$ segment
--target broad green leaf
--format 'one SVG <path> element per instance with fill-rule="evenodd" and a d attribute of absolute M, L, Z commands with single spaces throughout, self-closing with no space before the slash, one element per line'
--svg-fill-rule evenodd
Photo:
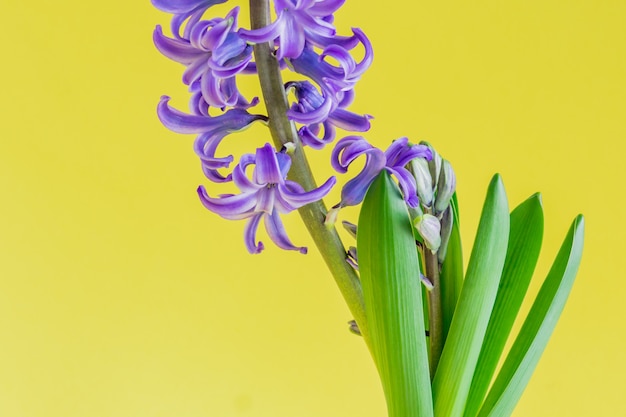
<path fill-rule="evenodd" d="M 535 194 L 517 207 L 510 215 L 510 232 L 506 258 L 498 291 L 485 336 L 481 352 L 476 366 L 464 415 L 468 417 L 475 417 L 478 412 L 489 387 L 492 378 L 528 288 L 536 266 L 541 247 L 543 234 L 543 213 L 540 194 Z"/>
<path fill-rule="evenodd" d="M 433 415 L 432 402 L 422 302 L 422 291 L 419 276 L 420 267 L 408 212 L 400 191 L 387 172 L 383 171 L 370 186 L 361 209 L 357 231 L 357 244 L 359 268 L 365 304 L 366 318 L 369 326 L 372 353 L 380 375 L 385 393 L 390 417 L 429 417 Z"/>
<path fill-rule="evenodd" d="M 451 234 L 448 243 L 446 256 L 441 268 L 440 280 L 441 284 L 441 293 L 442 313 L 443 335 L 444 344 L 448 333 L 463 283 L 463 258 L 459 225 L 458 204 L 455 192 L 451 201 L 453 216 L 453 225 Z"/>
<path fill-rule="evenodd" d="M 509 353 L 479 413 L 479 417 L 509 416 L 518 402 L 548 342 L 566 302 L 574 281 L 581 260 L 584 236 L 584 218 L 580 214 L 574 221 L 557 256 Z"/>
<path fill-rule="evenodd" d="M 503 184 L 499 175 L 495 175 L 489 186 L 463 286 L 433 383 L 435 417 L 456 417 L 462 415 L 487 326 L 496 295 L 505 259 L 509 230 L 509 209 Z"/>

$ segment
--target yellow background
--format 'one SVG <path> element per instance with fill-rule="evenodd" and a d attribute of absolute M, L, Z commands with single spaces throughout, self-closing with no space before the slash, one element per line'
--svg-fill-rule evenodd
<path fill-rule="evenodd" d="M 183 68 L 159 55 L 150 39 L 155 24 L 168 25 L 168 15 L 152 9 L 148 1 L 1 1 L 0 122 L 0 417 L 15 417 L 378 416 L 385 415 L 384 401 L 375 370 L 361 340 L 346 331 L 349 313 L 314 247 L 308 256 L 280 251 L 265 238 L 268 248 L 261 256 L 248 256 L 242 241 L 243 222 L 226 222 L 202 208 L 194 191 L 198 184 L 207 184 L 191 147 L 193 137 L 171 133 L 159 124 L 154 111 L 160 94 L 173 95 L 173 105 L 184 110 L 188 96 L 180 80 Z M 376 116 L 368 138 L 382 146 L 402 135 L 431 141 L 457 170 L 465 250 L 470 248 L 487 182 L 494 172 L 502 173 L 512 206 L 539 190 L 543 192 L 546 217 L 545 241 L 537 276 L 544 276 L 573 217 L 581 211 L 587 218 L 586 248 L 578 279 L 561 321 L 514 416 L 625 416 L 624 303 L 624 205 L 626 81 L 626 1 L 527 0 L 470 2 L 348 1 L 335 20 L 344 34 L 352 25 L 363 28 L 374 44 L 377 59 L 358 86 L 354 110 Z M 225 150 L 248 153 L 269 139 L 264 127 L 259 126 L 226 141 Z M 296 213 L 285 221 L 294 243 L 312 246 Z M 331 174 L 325 152 L 312 158 L 320 178 Z M 252 78 L 241 86 L 251 92 L 258 86 Z M 222 17 L 227 6 L 214 8 Z M 327 202 L 337 202 L 337 191 Z"/>

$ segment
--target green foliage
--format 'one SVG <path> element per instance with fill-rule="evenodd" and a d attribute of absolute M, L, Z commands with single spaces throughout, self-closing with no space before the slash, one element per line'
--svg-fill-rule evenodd
<path fill-rule="evenodd" d="M 496 299 L 474 375 L 464 414 L 467 417 L 475 417 L 485 396 L 501 355 L 530 283 L 540 252 L 543 234 L 543 213 L 540 194 L 535 194 L 529 198 L 515 209 L 510 216 L 511 227 L 505 263 Z"/>
<path fill-rule="evenodd" d="M 387 172 L 383 171 L 370 186 L 362 206 L 357 231 L 357 243 L 359 266 L 365 304 L 366 318 L 370 331 L 372 353 L 381 378 L 387 401 L 390 417 L 428 417 L 433 415 L 432 402 L 422 304 L 422 291 L 419 276 L 420 267 L 411 225 L 407 209 L 399 190 Z"/>
<path fill-rule="evenodd" d="M 463 259 L 460 232 L 459 224 L 458 203 L 455 193 L 451 201 L 453 217 L 453 224 L 451 233 L 447 248 L 447 253 L 444 261 L 441 267 L 441 276 L 440 274 L 441 289 L 443 336 L 444 344 L 447 337 L 457 303 L 463 283 Z"/>
<path fill-rule="evenodd" d="M 482 212 L 474 245 L 470 258 L 466 276 L 447 339 L 433 383 L 433 391 L 435 416 L 461 416 L 469 391 L 474 371 L 497 292 L 498 286 L 504 263 L 509 232 L 509 211 L 505 192 L 500 176 L 496 174 L 490 183 Z"/>
<path fill-rule="evenodd" d="M 557 256 L 505 361 L 478 415 L 480 417 L 509 416 L 518 402 L 546 346 L 569 295 L 579 266 L 582 254 L 584 234 L 584 217 L 579 214 L 572 224 Z"/>
<path fill-rule="evenodd" d="M 582 254 L 584 223 L 582 215 L 575 219 L 530 311 L 494 382 L 493 377 L 535 270 L 543 238 L 543 212 L 540 194 L 534 194 L 509 214 L 507 199 L 500 176 L 494 176 L 488 189 L 466 274 L 464 279 L 456 194 L 452 200 L 453 226 L 440 276 L 442 313 L 445 343 L 432 384 L 429 380 L 428 348 L 424 334 L 429 322 L 426 298 L 430 294 L 419 283 L 420 260 L 407 210 L 396 184 L 383 171 L 370 187 L 362 207 L 357 236 L 359 263 L 367 323 L 371 332 L 371 349 L 381 377 L 391 417 L 505 417 L 510 415 L 520 398 L 546 346 L 571 290 Z"/>

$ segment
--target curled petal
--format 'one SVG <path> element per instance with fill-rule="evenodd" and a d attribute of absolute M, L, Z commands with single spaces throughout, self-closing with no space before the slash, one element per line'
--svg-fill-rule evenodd
<path fill-rule="evenodd" d="M 347 131 L 358 132 L 364 132 L 369 130 L 371 126 L 370 121 L 373 117 L 370 115 L 358 115 L 341 108 L 338 108 L 329 115 L 329 122 L 342 129 Z"/>
<path fill-rule="evenodd" d="M 303 254 L 307 253 L 307 247 L 297 247 L 292 244 L 287 234 L 281 219 L 277 211 L 274 211 L 271 215 L 265 214 L 264 219 L 265 227 L 268 234 L 272 241 L 279 247 L 286 250 L 296 250 Z"/>
<path fill-rule="evenodd" d="M 390 174 L 394 175 L 398 181 L 400 187 L 405 201 L 410 207 L 415 208 L 419 206 L 419 200 L 417 194 L 417 190 L 415 180 L 408 170 L 401 168 L 394 168 L 386 167 Z"/>
<path fill-rule="evenodd" d="M 283 29 L 283 21 L 277 20 L 270 24 L 258 29 L 253 30 L 249 30 L 242 28 L 238 30 L 238 32 L 242 39 L 255 44 L 267 42 L 271 42 L 278 37 Z"/>
<path fill-rule="evenodd" d="M 352 162 L 355 159 L 364 153 L 380 154 L 380 156 L 377 155 L 375 159 L 378 160 L 382 158 L 383 164 L 383 168 L 385 160 L 383 152 L 369 144 L 363 137 L 357 136 L 348 136 L 338 141 L 331 155 L 331 164 L 335 170 L 341 173 L 347 173 L 347 168 Z"/>
<path fill-rule="evenodd" d="M 383 152 L 367 143 L 364 138 L 356 136 L 349 136 L 339 141 L 333 151 L 331 158 L 331 163 L 336 170 L 343 173 L 347 172 L 348 165 L 358 157 L 364 154 L 366 155 L 366 161 L 363 170 L 354 178 L 347 183 L 342 190 L 342 200 L 337 206 L 341 207 L 359 204 L 363 199 L 371 183 L 378 174 L 385 166 L 385 157 Z"/>
<path fill-rule="evenodd" d="M 209 7 L 218 4 L 226 2 L 226 0 L 151 0 L 151 3 L 158 9 L 165 12 L 175 14 L 180 14 L 189 13 L 196 10 Z"/>
<path fill-rule="evenodd" d="M 328 194 L 336 182 L 336 177 L 330 177 L 326 182 L 316 189 L 307 192 L 301 191 L 294 191 L 292 184 L 278 184 L 278 191 L 282 198 L 293 206 L 299 208 L 305 205 L 322 199 Z"/>
<path fill-rule="evenodd" d="M 345 0 L 323 0 L 316 2 L 308 9 L 310 14 L 316 16 L 324 17 L 332 15 L 336 11 L 345 3 Z"/>
<path fill-rule="evenodd" d="M 222 132 L 216 133 L 210 132 L 199 135 L 194 142 L 194 150 L 201 160 L 204 174 L 207 178 L 214 182 L 226 182 L 231 180 L 231 176 L 230 174 L 225 177 L 218 172 L 217 169 L 224 168 L 228 168 L 233 160 L 233 156 L 231 155 L 224 157 L 216 157 L 215 154 L 217 147 L 227 134 Z"/>
<path fill-rule="evenodd" d="M 162 123 L 169 129 L 178 133 L 196 133 L 215 132 L 219 131 L 226 132 L 232 132 L 244 129 L 257 120 L 266 120 L 265 116 L 257 115 L 252 115 L 241 109 L 232 109 L 221 115 L 213 117 L 209 116 L 190 115 L 170 107 L 169 102 L 170 98 L 163 95 L 157 107 L 157 114 Z"/>
<path fill-rule="evenodd" d="M 318 124 L 308 126 L 304 126 L 299 129 L 298 133 L 303 145 L 308 146 L 314 149 L 321 149 L 325 146 L 330 143 L 334 140 L 336 131 L 334 127 L 329 123 L 324 123 L 324 136 L 320 138 L 317 136 L 319 132 Z"/>
<path fill-rule="evenodd" d="M 182 40 L 169 38 L 163 35 L 162 28 L 158 24 L 153 33 L 153 41 L 157 49 L 168 58 L 185 65 L 189 65 L 206 53 L 195 48 L 187 42 Z"/>
<path fill-rule="evenodd" d="M 227 219 L 236 220 L 249 217 L 254 214 L 253 210 L 256 204 L 256 196 L 252 193 L 245 193 L 237 195 L 223 195 L 217 198 L 210 197 L 203 186 L 200 186 L 197 190 L 198 194 L 203 205 L 209 210 Z"/>
<path fill-rule="evenodd" d="M 257 213 L 251 217 L 247 222 L 244 229 L 244 241 L 247 249 L 249 253 L 253 254 L 257 254 L 261 252 L 264 248 L 264 244 L 261 242 L 255 243 L 256 239 L 256 232 L 258 228 L 261 219 L 264 213 Z"/>

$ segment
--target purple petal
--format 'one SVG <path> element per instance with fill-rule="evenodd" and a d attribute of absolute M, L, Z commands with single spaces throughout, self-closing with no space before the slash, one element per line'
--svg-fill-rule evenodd
<path fill-rule="evenodd" d="M 395 163 L 395 162 L 401 154 L 404 150 L 404 152 L 409 149 L 408 144 L 408 137 L 401 137 L 401 138 L 394 140 L 390 145 L 385 152 L 385 156 L 387 161 L 387 166 L 391 166 L 400 165 Z"/>
<path fill-rule="evenodd" d="M 216 169 L 223 168 L 228 168 L 233 160 L 233 156 L 231 155 L 224 157 L 215 157 L 215 152 L 217 147 L 226 135 L 227 134 L 213 133 L 205 133 L 198 136 L 194 142 L 194 151 L 200 158 L 202 162 L 203 171 L 209 180 L 216 182 L 226 182 L 231 180 L 231 175 L 224 177 Z"/>
<path fill-rule="evenodd" d="M 253 175 L 254 181 L 258 184 L 277 184 L 285 180 L 282 176 L 281 172 L 274 148 L 270 144 L 266 144 L 261 148 L 257 148 L 256 153 L 256 167 Z"/>
<path fill-rule="evenodd" d="M 417 195 L 417 190 L 415 181 L 412 175 L 406 169 L 402 168 L 397 169 L 386 167 L 387 171 L 391 174 L 395 176 L 398 181 L 400 187 L 406 203 L 411 207 L 415 208 L 419 205 L 419 201 Z"/>
<path fill-rule="evenodd" d="M 242 39 L 255 44 L 266 42 L 272 42 L 279 36 L 282 31 L 283 27 L 283 22 L 279 19 L 267 26 L 254 30 L 249 30 L 242 28 L 238 30 L 238 32 Z"/>
<path fill-rule="evenodd" d="M 255 242 L 256 238 L 256 232 L 263 213 L 258 213 L 251 217 L 247 222 L 244 229 L 244 241 L 247 249 L 249 253 L 253 254 L 257 254 L 261 252 L 264 248 L 263 243 L 259 241 L 257 245 Z"/>
<path fill-rule="evenodd" d="M 356 132 L 364 132 L 369 130 L 371 126 L 370 121 L 373 117 L 369 115 L 365 115 L 361 116 L 343 109 L 339 108 L 330 113 L 328 120 L 334 125 L 344 130 Z"/>
<path fill-rule="evenodd" d="M 255 155 L 251 154 L 244 154 L 241 158 L 239 164 L 234 168 L 232 176 L 234 184 L 243 192 L 255 192 L 261 188 L 266 186 L 263 184 L 256 184 L 248 179 L 246 175 L 246 168 L 250 165 L 255 164 Z"/>
<path fill-rule="evenodd" d="M 279 19 L 283 19 L 283 25 L 279 39 L 279 48 L 275 57 L 279 60 L 286 58 L 296 58 L 300 56 L 304 48 L 305 42 L 305 36 L 303 27 L 296 20 L 295 16 L 287 11 L 284 11 Z"/>
<path fill-rule="evenodd" d="M 240 130 L 246 127 L 256 120 L 264 120 L 266 117 L 259 115 L 252 115 L 241 109 L 232 109 L 221 115 L 213 117 L 207 116 L 190 115 L 169 107 L 170 96 L 162 96 L 157 108 L 157 114 L 162 123 L 169 129 L 178 133 L 196 133 L 215 132 L 219 131 L 226 132 L 232 132 Z"/>
<path fill-rule="evenodd" d="M 365 49 L 364 57 L 357 65 L 355 73 L 351 74 L 354 76 L 359 76 L 363 74 L 371 65 L 373 61 L 373 48 L 371 43 L 365 34 L 361 29 L 357 28 L 352 28 L 353 32 L 357 38 L 361 41 Z"/>
<path fill-rule="evenodd" d="M 182 80 L 185 85 L 190 85 L 196 81 L 200 80 L 203 75 L 208 72 L 208 53 L 205 57 L 200 57 L 189 65 L 187 67 L 183 75 Z"/>
<path fill-rule="evenodd" d="M 291 205 L 298 208 L 316 201 L 318 201 L 325 197 L 336 183 L 336 177 L 330 177 L 324 184 L 317 188 L 307 192 L 294 192 L 287 184 L 278 184 L 278 192 L 281 197 Z"/>
<path fill-rule="evenodd" d="M 334 168 L 341 173 L 345 173 L 349 164 L 359 156 L 365 154 L 366 160 L 363 170 L 354 178 L 347 183 L 342 190 L 342 199 L 338 206 L 341 207 L 359 204 L 363 199 L 369 186 L 376 176 L 385 166 L 385 157 L 382 151 L 370 145 L 364 138 L 357 136 L 349 136 L 339 141 L 332 153 L 331 159 L 331 163 Z"/>
<path fill-rule="evenodd" d="M 199 59 L 201 56 L 206 54 L 206 52 L 198 50 L 188 43 L 182 40 L 169 38 L 163 35 L 161 26 L 156 26 L 156 27 L 153 33 L 153 41 L 157 49 L 165 56 L 170 59 L 185 65 L 189 65 Z"/>
<path fill-rule="evenodd" d="M 271 215 L 265 214 L 264 217 L 264 222 L 267 233 L 274 243 L 279 247 L 286 250 L 296 250 L 303 254 L 307 253 L 307 247 L 297 247 L 292 244 L 286 233 L 286 231 L 278 213 L 275 210 Z"/>
<path fill-rule="evenodd" d="M 207 8 L 214 5 L 226 2 L 226 0 L 151 0 L 151 3 L 158 9 L 167 13 L 178 14 L 188 13 L 201 8 Z"/>
<path fill-rule="evenodd" d="M 332 108 L 334 104 L 330 98 L 325 98 L 324 102 L 317 108 L 313 110 L 309 111 L 296 111 L 292 108 L 287 111 L 287 116 L 292 120 L 299 123 L 306 124 L 320 123 L 327 119 Z"/>
<path fill-rule="evenodd" d="M 367 152 L 367 158 L 364 169 L 354 178 L 345 184 L 342 190 L 342 199 L 339 205 L 342 207 L 356 205 L 362 202 L 371 183 L 384 167 L 384 157 L 382 151 L 376 152 Z"/>
<path fill-rule="evenodd" d="M 341 7 L 345 2 L 345 0 L 322 0 L 324 1 L 319 1 L 309 8 L 308 10 L 311 15 L 323 17 L 331 15 Z"/>
<path fill-rule="evenodd" d="M 256 194 L 257 203 L 255 207 L 254 211 L 258 213 L 258 212 L 271 213 L 274 209 L 275 196 L 276 192 L 275 188 L 262 187 Z"/>
<path fill-rule="evenodd" d="M 303 145 L 308 146 L 314 149 L 321 149 L 334 140 L 335 136 L 335 128 L 329 123 L 324 123 L 324 136 L 321 138 L 318 137 L 316 132 L 320 132 L 318 128 L 319 124 L 308 126 L 304 126 L 299 129 L 298 133 L 303 144 Z"/>
<path fill-rule="evenodd" d="M 237 195 L 227 195 L 216 198 L 210 197 L 203 186 L 200 186 L 197 190 L 198 194 L 203 205 L 209 210 L 227 219 L 239 219 L 248 217 L 253 214 L 253 209 L 256 204 L 256 195 L 253 193 L 245 193 Z"/>

